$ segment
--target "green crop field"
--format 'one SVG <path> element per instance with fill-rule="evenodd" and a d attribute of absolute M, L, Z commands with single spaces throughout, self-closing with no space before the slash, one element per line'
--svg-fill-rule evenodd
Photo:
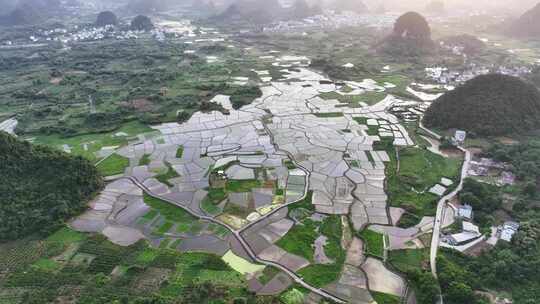
<path fill-rule="evenodd" d="M 423 269 L 425 266 L 429 265 L 429 250 L 423 249 L 408 249 L 406 250 L 395 250 L 389 252 L 389 262 L 401 272 L 406 273 L 410 271 L 419 270 Z"/>
<path fill-rule="evenodd" d="M 360 237 L 364 240 L 367 254 L 380 258 L 382 258 L 384 254 L 384 235 L 378 233 L 370 230 L 366 229 L 360 233 Z"/>
<path fill-rule="evenodd" d="M 108 157 L 97 165 L 97 167 L 101 174 L 105 176 L 111 176 L 121 174 L 123 174 L 125 170 L 129 165 L 129 159 L 124 157 L 117 154 L 113 154 Z"/>
<path fill-rule="evenodd" d="M 406 148 L 399 151 L 399 173 L 389 172 L 387 191 L 388 191 L 390 203 L 396 207 L 402 207 L 408 212 L 416 217 L 416 221 L 412 221 L 410 225 L 413 225 L 418 222 L 422 216 L 431 216 L 435 214 L 436 202 L 437 196 L 428 192 L 431 187 L 440 182 L 441 178 L 445 177 L 453 180 L 457 184 L 462 163 L 462 159 L 458 158 L 444 158 L 425 149 L 417 148 Z"/>

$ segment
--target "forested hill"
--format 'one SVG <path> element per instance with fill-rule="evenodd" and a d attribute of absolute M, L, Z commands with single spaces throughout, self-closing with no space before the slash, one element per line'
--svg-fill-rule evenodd
<path fill-rule="evenodd" d="M 453 91 L 447 92 L 433 103 L 426 113 L 424 120 L 425 126 L 443 129 L 449 129 L 454 128 L 461 129 L 481 135 L 500 135 L 524 132 L 540 128 L 540 92 L 532 85 L 527 83 L 516 77 L 494 74 L 475 77 Z"/>
<path fill-rule="evenodd" d="M 395 22 L 393 32 L 379 44 L 377 48 L 381 51 L 395 57 L 417 57 L 421 58 L 428 53 L 433 52 L 436 48 L 431 38 L 431 28 L 425 17 L 416 12 L 408 12 L 399 17 Z"/>
<path fill-rule="evenodd" d="M 84 211 L 87 203 L 103 186 L 103 181 L 93 164 L 81 157 L 74 157 L 62 152 L 41 146 L 34 146 L 27 142 L 19 140 L 5 132 L 0 132 L 0 172 L 1 176 L 0 189 L 0 241 L 19 238 L 36 232 L 45 233 L 56 228 L 67 219 Z"/>

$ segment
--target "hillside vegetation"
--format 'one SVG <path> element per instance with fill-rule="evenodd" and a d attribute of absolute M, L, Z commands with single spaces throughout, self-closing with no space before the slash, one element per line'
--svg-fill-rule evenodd
<path fill-rule="evenodd" d="M 540 92 L 533 86 L 517 78 L 503 75 L 492 74 L 477 77 L 467 82 L 453 91 L 448 92 L 435 101 L 425 114 L 424 121 L 426 126 L 441 129 L 459 128 L 483 136 L 525 132 L 540 127 Z"/>
<path fill-rule="evenodd" d="M 20 238 L 36 232 L 46 233 L 59 226 L 65 220 L 83 211 L 86 207 L 86 203 L 102 188 L 103 182 L 96 168 L 88 161 L 81 157 L 76 157 L 41 146 L 33 146 L 27 142 L 21 141 L 3 132 L 0 132 L 0 170 L 2 177 L 0 188 L 2 195 L 0 202 L 0 241 Z"/>

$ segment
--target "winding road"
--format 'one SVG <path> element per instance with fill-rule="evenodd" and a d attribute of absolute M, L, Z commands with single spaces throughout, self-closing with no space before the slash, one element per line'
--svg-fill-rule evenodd
<path fill-rule="evenodd" d="M 469 151 L 462 147 L 457 148 L 465 153 L 465 158 L 464 162 L 462 166 L 460 182 L 458 186 L 450 193 L 440 199 L 437 208 L 437 212 L 436 214 L 431 245 L 430 259 L 431 271 L 435 278 L 437 278 L 436 260 L 440 239 L 440 231 L 442 226 L 442 222 L 444 217 L 444 210 L 448 201 L 449 201 L 459 193 L 463 188 L 464 179 L 467 177 L 467 172 L 471 159 L 472 159 L 470 151 Z"/>

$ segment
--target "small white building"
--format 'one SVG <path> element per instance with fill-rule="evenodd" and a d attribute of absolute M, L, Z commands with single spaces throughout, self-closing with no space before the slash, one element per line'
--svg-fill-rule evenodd
<path fill-rule="evenodd" d="M 462 219 L 464 220 L 471 221 L 473 218 L 473 210 L 472 206 L 468 205 L 469 204 L 464 204 L 458 208 L 457 217 Z"/>
<path fill-rule="evenodd" d="M 501 235 L 500 239 L 508 242 L 512 242 L 511 241 L 514 235 L 519 229 L 520 225 L 516 222 L 509 221 L 504 223 L 504 224 L 501 228 Z"/>
<path fill-rule="evenodd" d="M 457 129 L 454 135 L 453 140 L 454 145 L 458 146 L 463 144 L 465 142 L 467 134 L 466 131 L 458 130 Z"/>
<path fill-rule="evenodd" d="M 472 241 L 480 237 L 478 234 L 469 232 L 462 232 L 460 233 L 451 235 L 447 238 L 446 239 L 447 243 L 453 246 L 458 246 L 463 245 Z"/>
<path fill-rule="evenodd" d="M 479 227 L 469 222 L 462 222 L 462 233 L 453 234 L 445 238 L 446 243 L 451 244 L 449 245 L 456 246 L 463 245 L 477 239 L 482 236 L 480 232 Z"/>
<path fill-rule="evenodd" d="M 480 232 L 479 227 L 469 222 L 465 222 L 465 220 L 462 224 L 462 227 L 464 232 L 468 232 L 473 233 L 480 234 Z"/>

